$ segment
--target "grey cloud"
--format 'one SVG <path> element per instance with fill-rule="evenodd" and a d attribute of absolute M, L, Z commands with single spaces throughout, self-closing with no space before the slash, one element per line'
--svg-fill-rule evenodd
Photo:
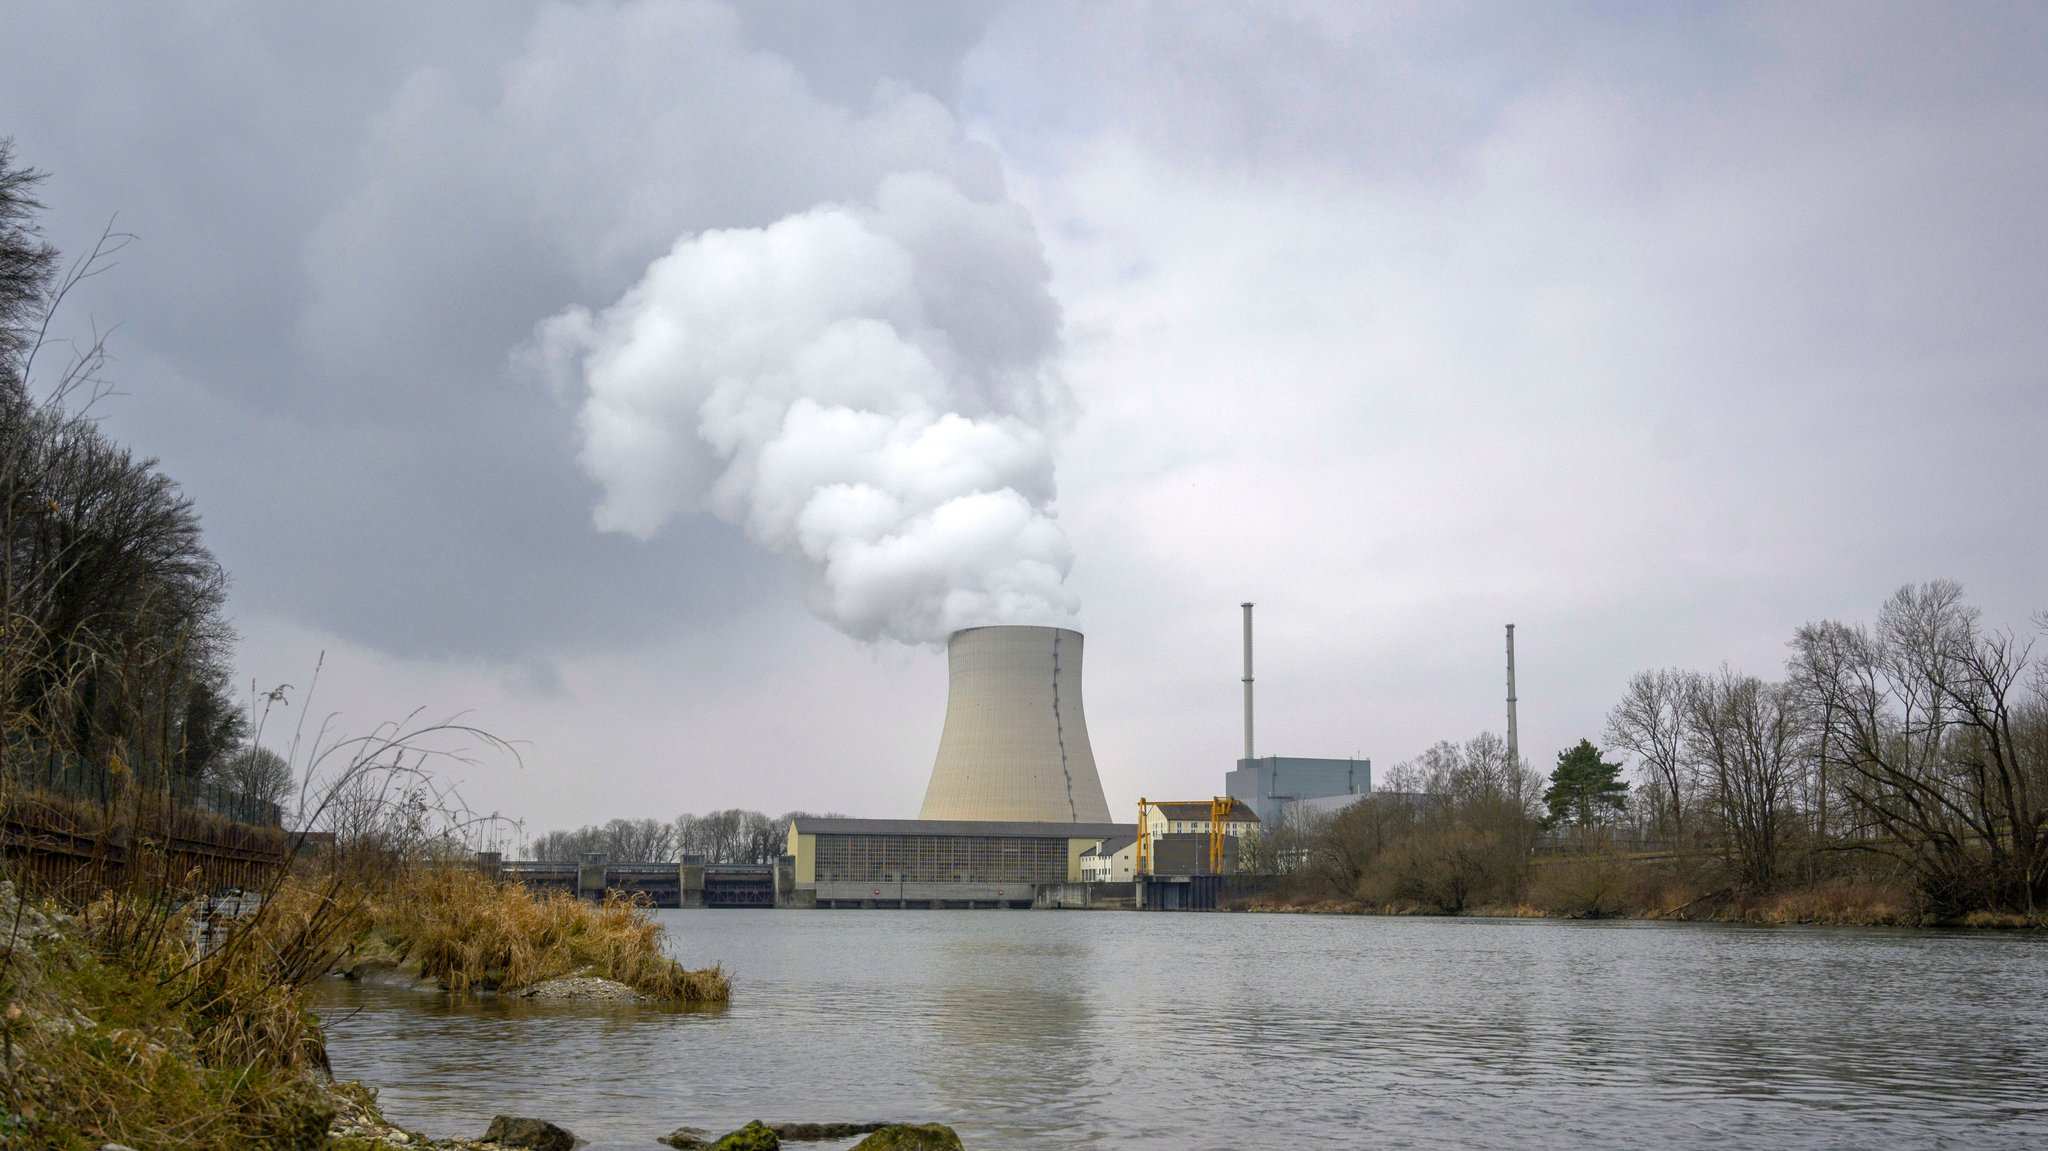
<path fill-rule="evenodd" d="M 576 300 L 614 296 L 679 235 L 710 227 L 760 225 L 820 201 L 864 196 L 887 171 L 931 169 L 992 195 L 1002 180 L 994 159 L 960 136 L 945 106 L 900 81 L 945 73 L 975 22 L 964 14 L 928 39 L 956 54 L 902 53 L 898 36 L 843 37 L 878 47 L 835 73 L 833 88 L 860 96 L 845 106 L 815 94 L 801 69 L 752 46 L 797 36 L 787 19 L 688 2 L 437 8 L 425 22 L 411 6 L 292 16 L 270 7 L 150 10 L 136 18 L 17 10 L 7 24 L 49 51 L 0 82 L 0 101 L 32 113 L 15 129 L 25 156 L 55 172 L 56 232 L 75 248 L 93 219 L 116 208 L 141 241 L 86 302 L 96 315 L 119 315 L 122 396 L 107 409 L 112 426 L 159 454 L 200 500 L 244 607 L 290 611 L 392 651 L 510 657 L 537 647 L 600 645 L 688 615 L 729 613 L 761 584 L 764 567 L 730 528 L 694 522 L 649 545 L 596 535 L 589 520 L 597 489 L 575 469 L 572 411 L 507 361 L 537 320 Z"/>
<path fill-rule="evenodd" d="M 561 733 L 588 725 L 586 686 L 552 698 L 544 663 L 588 672 L 634 642 L 766 612 L 774 648 L 732 640 L 756 672 L 693 716 L 740 753 L 754 715 L 787 715 L 785 665 L 849 646 L 800 615 L 801 589 L 734 526 L 683 514 L 647 543 L 593 530 L 603 487 L 577 467 L 576 403 L 507 362 L 545 316 L 616 302 L 678 238 L 710 228 L 759 229 L 824 202 L 864 203 L 887 172 L 929 168 L 984 201 L 1015 195 L 1048 241 L 1074 391 L 1057 505 L 1089 612 L 1093 731 L 1112 793 L 1146 779 L 1199 792 L 1234 742 L 1235 602 L 1271 602 L 1272 732 L 1292 749 L 1393 757 L 1498 718 L 1498 623 L 1524 625 L 1526 747 L 1592 732 L 1622 676 L 1648 663 L 1736 661 L 1769 672 L 1790 626 L 1817 615 L 1866 613 L 1900 581 L 1955 575 L 2002 621 L 2036 610 L 2047 546 L 2035 522 L 2048 350 L 2048 130 L 2040 6 L 1131 4 L 905 5 L 358 5 L 326 11 L 254 3 L 109 8 L 0 2 L 14 53 L 0 77 L 0 105 L 21 157 L 51 170 L 52 235 L 74 251 L 114 212 L 143 239 L 79 303 L 120 330 L 110 426 L 189 484 L 246 608 L 300 618 L 383 650 L 501 661 L 487 684 L 549 703 Z M 639 664 L 631 704 L 605 714 L 653 760 L 673 737 L 653 716 L 721 662 Z M 1047 321 L 961 294 L 955 328 L 985 334 L 984 358 L 1037 346 Z M 837 762 L 834 736 L 780 720 L 790 761 Z M 845 660 L 880 716 L 905 670 Z M 924 732 L 862 717 L 895 764 Z M 785 807 L 801 797 L 739 792 L 714 801 Z"/>

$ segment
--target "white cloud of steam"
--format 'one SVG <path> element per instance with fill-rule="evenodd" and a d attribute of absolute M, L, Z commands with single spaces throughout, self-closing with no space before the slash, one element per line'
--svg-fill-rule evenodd
<path fill-rule="evenodd" d="M 1041 246 L 1028 214 L 1015 203 L 975 201 L 943 177 L 921 172 L 885 178 L 871 206 L 824 205 L 763 227 L 709 231 L 679 240 L 618 302 L 601 311 L 573 308 L 540 324 L 534 349 L 561 387 L 580 392 L 581 464 L 604 488 L 594 517 L 600 528 L 649 538 L 674 516 L 701 509 L 740 526 L 759 545 L 803 561 L 812 575 L 812 610 L 851 636 L 934 644 L 959 627 L 993 623 L 1066 622 L 1079 605 L 1065 585 L 1073 550 L 1053 515 L 1053 440 L 1068 416 L 1068 395 L 1048 367 L 1060 326 Z"/>

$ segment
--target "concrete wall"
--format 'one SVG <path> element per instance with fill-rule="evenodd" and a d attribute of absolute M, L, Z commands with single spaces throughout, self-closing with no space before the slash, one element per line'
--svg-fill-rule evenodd
<path fill-rule="evenodd" d="M 1039 885 L 1033 907 L 1043 909 L 1131 910 L 1134 906 L 1134 883 L 1126 882 L 1076 883 Z"/>
<path fill-rule="evenodd" d="M 953 905 L 983 904 L 1029 905 L 1036 897 L 1036 885 L 1028 883 L 997 884 L 896 881 L 876 883 L 821 882 L 812 889 L 816 906 L 827 904 L 894 907 L 904 904 Z"/>
<path fill-rule="evenodd" d="M 1045 627 L 1002 626 L 964 629 L 949 640 L 949 695 L 941 741 L 919 819 L 949 820 L 1111 822 L 1090 744 L 1082 699 L 1082 634 L 1071 630 Z"/>
<path fill-rule="evenodd" d="M 808 885 L 815 882 L 816 836 L 799 834 L 792 820 L 785 853 L 793 858 L 794 882 L 799 885 Z"/>
<path fill-rule="evenodd" d="M 1212 874 L 1209 862 L 1209 836 L 1190 833 L 1160 836 L 1151 843 L 1149 864 L 1151 875 L 1159 877 L 1205 875 Z M 1222 845 L 1223 864 L 1222 873 L 1235 872 L 1239 844 L 1237 839 L 1226 836 Z"/>

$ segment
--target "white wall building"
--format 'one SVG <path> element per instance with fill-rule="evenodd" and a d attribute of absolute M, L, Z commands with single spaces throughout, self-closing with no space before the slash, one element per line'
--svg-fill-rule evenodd
<path fill-rule="evenodd" d="M 1136 835 L 1122 835 L 1105 840 L 1081 854 L 1081 874 L 1083 882 L 1131 882 L 1135 876 Z"/>

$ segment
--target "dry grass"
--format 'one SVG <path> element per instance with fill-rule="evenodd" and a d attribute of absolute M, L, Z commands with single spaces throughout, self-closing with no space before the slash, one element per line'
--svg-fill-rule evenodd
<path fill-rule="evenodd" d="M 662 929 L 639 903 L 614 898 L 595 905 L 562 893 L 534 894 L 517 885 L 499 883 L 472 870 L 450 867 L 423 872 L 395 897 L 375 905 L 372 947 L 381 947 L 457 993 L 478 989 L 517 990 L 563 976 L 592 975 L 624 983 L 659 1001 L 682 1004 L 720 1004 L 730 999 L 729 981 L 717 967 L 691 972 L 662 952 Z"/>
<path fill-rule="evenodd" d="M 1910 893 L 1891 885 L 1838 877 L 1776 894 L 1736 901 L 1722 911 L 1719 918 L 1762 924 L 1823 924 L 1873 926 L 1918 926 L 1927 921 Z"/>
<path fill-rule="evenodd" d="M 93 940 L 93 921 L 73 922 L 44 907 L 23 914 L 34 929 L 17 934 L 1 988 L 7 1074 L 0 1081 L 7 1114 L 0 1117 L 0 1146 L 92 1149 L 109 1140 L 141 1148 L 293 1149 L 322 1147 L 332 1108 L 308 1071 L 323 1060 L 317 1023 L 291 990 L 235 964 L 194 965 L 189 947 L 167 946 L 136 953 L 102 955 Z M 93 909 L 103 925 L 118 909 L 109 905 Z"/>
<path fill-rule="evenodd" d="M 1966 914 L 1953 925 L 1974 928 L 2005 929 L 2039 929 L 2048 928 L 2048 913 L 2038 912 L 2027 914 L 1979 911 Z"/>
<path fill-rule="evenodd" d="M 1741 895 L 1697 877 L 1612 859 L 1567 857 L 1537 867 L 1526 899 L 1515 904 L 1479 905 L 1465 911 L 1473 916 L 1666 919 L 1741 922 L 1767 925 L 1934 926 L 1907 885 L 1874 877 L 1835 876 L 1767 895 Z M 1267 896 L 1247 904 L 1251 911 L 1384 915 L 1416 914 L 1415 905 Z M 2038 929 L 2048 927 L 2048 917 L 1981 912 L 1939 925 L 1984 928 Z"/>

